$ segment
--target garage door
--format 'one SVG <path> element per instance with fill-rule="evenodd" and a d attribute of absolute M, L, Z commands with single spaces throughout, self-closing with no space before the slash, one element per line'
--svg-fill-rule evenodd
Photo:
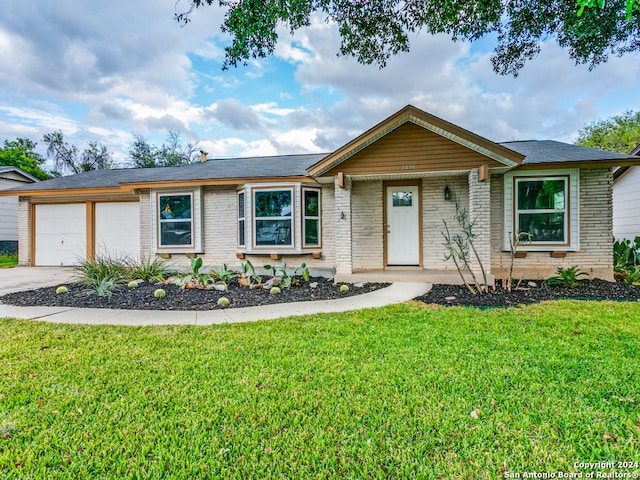
<path fill-rule="evenodd" d="M 35 205 L 35 265 L 42 266 L 65 266 L 78 264 L 86 259 L 86 206 L 84 202 L 80 204 L 67 204 Z"/>
<path fill-rule="evenodd" d="M 103 256 L 107 255 L 112 258 L 129 257 L 138 261 L 140 253 L 140 215 L 138 202 L 108 202 L 104 203 L 95 203 L 95 251 L 98 256 Z"/>

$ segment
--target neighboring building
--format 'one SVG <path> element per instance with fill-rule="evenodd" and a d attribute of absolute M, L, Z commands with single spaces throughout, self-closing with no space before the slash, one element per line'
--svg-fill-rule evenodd
<path fill-rule="evenodd" d="M 613 174 L 613 235 L 617 240 L 626 239 L 634 240 L 635 236 L 640 236 L 640 168 L 633 166 L 625 166 L 614 169 Z M 640 144 L 632 152 L 633 155 L 640 155 Z"/>
<path fill-rule="evenodd" d="M 20 265 L 67 265 L 106 251 L 113 255 L 152 257 L 159 255 L 178 265 L 188 265 L 188 256 L 202 256 L 206 266 L 238 265 L 244 258 L 259 266 L 282 257 L 291 267 L 306 262 L 309 267 L 336 275 L 337 280 L 354 280 L 361 274 L 387 275 L 391 272 L 409 272 L 428 281 L 432 274 L 456 272 L 452 263 L 444 261 L 443 220 L 455 231 L 456 204 L 465 209 L 475 221 L 476 245 L 482 262 L 494 277 L 501 277 L 511 264 L 510 241 L 515 232 L 528 231 L 532 241 L 520 245 L 514 273 L 521 277 L 548 278 L 559 267 L 577 265 L 594 276 L 612 280 L 612 167 L 640 165 L 640 158 L 550 141 L 528 141 L 495 143 L 409 105 L 332 153 L 214 160 L 178 167 L 93 171 L 24 186 L 13 193 L 20 195 Z"/>
<path fill-rule="evenodd" d="M 15 195 L 14 197 L 0 197 L 0 253 L 16 253 L 18 248 L 18 199 Z M 39 181 L 38 179 L 16 167 L 12 166 L 0 166 L 0 190 L 4 190 L 14 188 Z"/>

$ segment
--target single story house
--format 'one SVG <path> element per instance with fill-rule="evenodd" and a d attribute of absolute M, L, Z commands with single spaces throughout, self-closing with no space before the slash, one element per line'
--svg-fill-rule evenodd
<path fill-rule="evenodd" d="M 248 258 L 257 267 L 283 257 L 289 266 L 298 266 L 303 262 L 313 269 L 329 272 L 341 281 L 408 272 L 422 278 L 444 273 L 456 278 L 455 265 L 444 260 L 443 219 L 454 232 L 456 207 L 464 208 L 473 221 L 479 258 L 492 277 L 501 278 L 511 262 L 511 245 L 515 232 L 528 232 L 528 240 L 519 245 L 514 274 L 522 277 L 548 278 L 560 266 L 578 265 L 593 276 L 612 280 L 612 167 L 639 165 L 639 157 L 596 150 L 553 141 L 521 141 L 496 143 L 409 105 L 331 153 L 211 160 L 179 167 L 93 171 L 23 186 L 12 193 L 19 196 L 20 244 L 19 258 L 22 265 L 69 265 L 101 253 L 149 258 L 161 256 L 178 265 L 188 265 L 188 257 L 201 256 L 207 266 L 235 265 Z"/>
<path fill-rule="evenodd" d="M 15 254 L 18 248 L 18 198 L 14 196 L 9 197 L 0 197 L 0 252 Z M 15 166 L 0 166 L 0 190 L 4 190 L 14 188 L 40 181 L 28 173 Z"/>
<path fill-rule="evenodd" d="M 613 169 L 613 235 L 617 240 L 626 239 L 634 240 L 636 236 L 640 236 L 640 168 L 632 166 L 624 166 Z M 640 144 L 631 153 L 634 155 L 640 155 Z"/>

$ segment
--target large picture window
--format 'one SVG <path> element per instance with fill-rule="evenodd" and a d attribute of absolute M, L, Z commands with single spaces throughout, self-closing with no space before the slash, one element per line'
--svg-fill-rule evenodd
<path fill-rule="evenodd" d="M 266 246 L 293 247 L 293 226 L 292 222 L 293 200 L 293 189 L 284 189 L 282 190 L 254 190 L 254 223 L 255 245 L 259 247 Z"/>
<path fill-rule="evenodd" d="M 157 206 L 158 210 L 158 243 L 159 247 L 176 247 L 193 246 L 193 194 L 189 192 L 190 193 L 158 194 Z"/>
<path fill-rule="evenodd" d="M 516 194 L 516 231 L 532 243 L 567 244 L 568 238 L 567 198 L 568 189 L 567 176 L 558 178 L 516 178 L 515 190 Z"/>

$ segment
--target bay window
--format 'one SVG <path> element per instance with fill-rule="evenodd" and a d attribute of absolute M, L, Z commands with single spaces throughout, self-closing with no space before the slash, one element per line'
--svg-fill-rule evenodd
<path fill-rule="evenodd" d="M 244 248 L 247 253 L 272 252 L 302 253 L 306 250 L 319 248 L 321 244 L 321 189 L 297 184 L 278 185 L 274 184 L 248 184 L 238 192 L 238 246 Z"/>

